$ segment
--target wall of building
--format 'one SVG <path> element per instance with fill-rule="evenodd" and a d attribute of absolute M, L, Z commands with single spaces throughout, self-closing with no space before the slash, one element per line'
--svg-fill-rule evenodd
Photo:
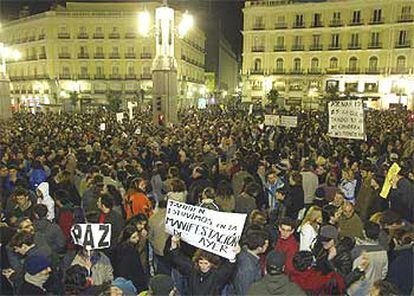
<path fill-rule="evenodd" d="M 267 1 L 246 1 L 244 10 L 243 47 L 243 61 L 242 72 L 246 80 L 245 88 L 251 99 L 263 99 L 270 89 L 277 88 L 289 104 L 305 107 L 315 106 L 326 93 L 328 85 L 337 85 L 340 93 L 366 98 L 373 106 L 385 108 L 390 104 L 402 102 L 412 107 L 413 103 L 414 79 L 414 51 L 413 47 L 414 25 L 414 3 L 408 0 L 353 0 L 331 1 L 319 3 L 294 3 L 282 0 L 269 0 Z"/>

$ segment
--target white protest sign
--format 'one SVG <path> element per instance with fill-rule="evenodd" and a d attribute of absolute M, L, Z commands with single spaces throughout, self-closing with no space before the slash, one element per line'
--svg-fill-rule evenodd
<path fill-rule="evenodd" d="M 116 120 L 120 123 L 122 123 L 122 121 L 124 117 L 124 116 L 123 112 L 118 112 L 120 113 L 116 113 Z"/>
<path fill-rule="evenodd" d="M 89 223 L 83 224 L 74 224 L 71 228 L 71 236 L 73 240 L 74 244 L 82 246 L 87 250 L 102 249 L 109 248 L 111 243 L 111 224 Z"/>
<path fill-rule="evenodd" d="M 137 103 L 135 102 L 128 102 L 127 105 L 127 107 L 129 111 L 129 120 L 132 120 L 133 118 L 133 108 L 137 107 Z"/>
<path fill-rule="evenodd" d="M 101 123 L 100 125 L 100 129 L 101 131 L 105 131 L 106 127 L 106 124 L 105 123 Z"/>
<path fill-rule="evenodd" d="M 331 137 L 342 138 L 355 139 L 359 139 L 364 140 L 365 138 L 364 117 L 363 104 L 362 100 L 348 100 L 344 101 L 335 101 L 329 102 L 328 108 L 329 110 L 329 124 L 328 133 Z"/>
<path fill-rule="evenodd" d="M 264 125 L 267 126 L 277 126 L 279 122 L 279 116 L 277 115 L 265 115 Z"/>
<path fill-rule="evenodd" d="M 226 258 L 231 260 L 235 258 L 234 247 L 236 247 L 241 237 L 247 214 L 228 213 L 216 211 L 171 200 L 168 200 L 166 220 L 165 221 L 166 231 L 172 235 L 179 234 L 182 240 L 194 246 Z"/>
<path fill-rule="evenodd" d="M 135 134 L 138 135 L 142 134 L 141 133 L 141 128 L 139 127 L 135 130 Z"/>
<path fill-rule="evenodd" d="M 297 120 L 297 116 L 282 116 L 284 115 L 280 116 L 280 120 L 279 125 L 282 126 L 290 128 L 296 128 L 298 123 Z"/>
<path fill-rule="evenodd" d="M 248 115 L 252 115 L 253 111 L 253 104 L 250 104 L 249 109 Z"/>

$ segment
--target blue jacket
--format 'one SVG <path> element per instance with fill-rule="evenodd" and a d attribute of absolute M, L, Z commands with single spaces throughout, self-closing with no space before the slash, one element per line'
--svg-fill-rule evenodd
<path fill-rule="evenodd" d="M 234 277 L 232 281 L 232 291 L 234 295 L 246 295 L 249 288 L 252 284 L 262 278 L 260 265 L 259 261 L 259 257 L 257 257 L 253 254 L 248 251 L 245 246 L 242 251 L 237 258 L 237 266 L 236 271 Z"/>

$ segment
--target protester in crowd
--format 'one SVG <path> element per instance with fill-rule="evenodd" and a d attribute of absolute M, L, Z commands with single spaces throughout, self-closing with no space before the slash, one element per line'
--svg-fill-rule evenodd
<path fill-rule="evenodd" d="M 221 290 L 227 282 L 228 283 L 232 276 L 236 267 L 236 260 L 221 262 L 220 258 L 215 255 L 202 250 L 197 250 L 192 260 L 181 253 L 179 247 L 180 238 L 177 236 L 173 236 L 171 242 L 171 258 L 173 262 L 177 267 L 181 273 L 189 276 L 189 290 L 188 295 L 220 295 Z M 234 250 L 236 254 L 240 253 L 240 246 Z"/>
<path fill-rule="evenodd" d="M 394 296 L 401 295 L 400 292 L 397 287 L 392 284 L 391 283 L 386 281 L 378 280 L 378 281 L 374 283 L 373 287 L 372 287 L 369 295 L 372 296 Z"/>
<path fill-rule="evenodd" d="M 79 295 L 86 291 L 91 284 L 88 280 L 88 275 L 89 277 L 88 271 L 86 268 L 79 265 L 73 265 L 65 272 L 64 285 L 64 295 Z"/>
<path fill-rule="evenodd" d="M 266 232 L 260 231 L 248 231 L 244 240 L 244 246 L 237 258 L 237 265 L 236 270 L 231 283 L 232 289 L 235 295 L 246 295 L 248 289 L 253 283 L 257 281 L 262 277 L 261 273 L 260 262 L 260 255 L 264 254 L 269 246 L 269 241 Z"/>
<path fill-rule="evenodd" d="M 320 225 L 322 224 L 322 209 L 316 206 L 311 206 L 308 210 L 301 224 L 298 228 L 298 231 L 300 235 L 300 240 L 299 251 L 310 251 L 313 247 L 316 241 Z"/>
<path fill-rule="evenodd" d="M 312 205 L 316 190 L 317 189 L 319 184 L 318 177 L 314 172 L 313 170 L 313 166 L 312 162 L 310 160 L 306 161 L 303 168 L 301 172 L 302 178 L 302 183 L 304 194 L 304 202 L 306 206 Z"/>
<path fill-rule="evenodd" d="M 185 182 L 177 178 L 174 178 L 170 180 L 169 185 L 165 185 L 169 187 L 169 192 L 166 194 L 166 198 L 169 199 L 181 202 L 186 202 L 187 198 L 187 192 Z"/>
<path fill-rule="evenodd" d="M 256 202 L 256 198 L 255 198 L 259 193 L 259 187 L 256 183 L 252 182 L 248 182 L 244 187 L 239 195 L 235 197 L 235 212 L 237 213 L 241 213 L 250 214 L 257 207 Z"/>
<path fill-rule="evenodd" d="M 362 221 L 358 215 L 355 211 L 354 205 L 350 201 L 346 201 L 342 208 L 342 215 L 338 222 L 339 234 L 343 237 L 347 236 L 348 237 L 354 237 L 363 238 L 363 225 Z"/>
<path fill-rule="evenodd" d="M 277 251 L 285 253 L 286 256 L 285 273 L 288 277 L 293 270 L 293 265 L 292 260 L 295 253 L 299 250 L 299 246 L 294 234 L 296 227 L 296 221 L 286 217 L 280 220 L 279 225 L 279 236 L 274 248 Z"/>
<path fill-rule="evenodd" d="M 36 194 L 38 198 L 37 201 L 38 204 L 42 204 L 46 206 L 47 208 L 47 219 L 52 222 L 55 218 L 55 202 L 51 196 L 49 194 L 49 184 L 46 182 L 42 182 L 36 189 Z"/>
<path fill-rule="evenodd" d="M 293 171 L 290 176 L 289 179 L 289 186 L 290 190 L 289 191 L 290 205 L 287 209 L 287 216 L 288 216 L 293 219 L 298 219 L 298 215 L 300 211 L 304 208 L 304 193 L 302 185 L 303 179 L 302 181 L 302 176 L 299 172 L 295 171 Z"/>
<path fill-rule="evenodd" d="M 134 216 L 142 213 L 150 217 L 152 213 L 152 205 L 145 192 L 146 192 L 147 181 L 141 178 L 139 178 L 131 181 L 130 187 L 127 192 L 124 198 L 124 208 L 126 215 L 127 220 Z"/>
<path fill-rule="evenodd" d="M 233 193 L 232 188 L 230 184 L 227 180 L 221 180 L 218 184 L 216 190 L 216 195 L 215 202 L 222 211 L 227 212 L 233 212 L 235 209 L 235 197 Z"/>
<path fill-rule="evenodd" d="M 19 295 L 26 295 L 30 296 L 35 295 L 47 295 L 48 291 L 44 287 L 44 285 L 48 279 L 51 272 L 51 262 L 47 257 L 38 255 L 28 257 L 25 263 L 25 270 L 24 279 L 22 284 L 18 292 Z"/>
<path fill-rule="evenodd" d="M 296 295 L 294 296 L 306 295 L 302 289 L 295 283 L 290 281 L 288 277 L 284 273 L 286 257 L 284 253 L 272 250 L 268 254 L 266 258 L 266 275 L 261 279 L 251 285 L 246 295 L 256 296 L 257 295 Z"/>

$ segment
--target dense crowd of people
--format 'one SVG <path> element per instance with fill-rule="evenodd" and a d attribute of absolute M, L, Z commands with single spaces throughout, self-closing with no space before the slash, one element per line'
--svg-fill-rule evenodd
<path fill-rule="evenodd" d="M 414 283 L 414 113 L 405 110 L 367 111 L 365 117 L 367 137 L 365 141 L 332 138 L 327 133 L 327 116 L 325 112 L 289 112 L 299 117 L 296 129 L 263 125 L 265 110 L 256 105 L 252 114 L 240 106 L 211 106 L 205 110 L 188 109 L 179 114 L 180 124 L 161 127 L 153 125 L 149 111 L 136 112 L 131 120 L 127 116 L 119 123 L 114 114 L 103 110 L 88 114 L 15 114 L 12 119 L 0 123 L 0 183 L 1 295 L 335 295 L 412 295 Z M 243 213 L 248 215 L 235 260 L 229 260 L 187 244 L 177 236 L 169 236 L 165 230 L 166 207 L 169 199 L 224 212 Z M 112 227 L 110 248 L 95 250 L 86 249 L 73 243 L 70 227 L 78 223 L 110 223 Z M 396 162 L 401 169 L 390 181 L 391 190 L 386 198 L 379 196 L 389 169 Z"/>

